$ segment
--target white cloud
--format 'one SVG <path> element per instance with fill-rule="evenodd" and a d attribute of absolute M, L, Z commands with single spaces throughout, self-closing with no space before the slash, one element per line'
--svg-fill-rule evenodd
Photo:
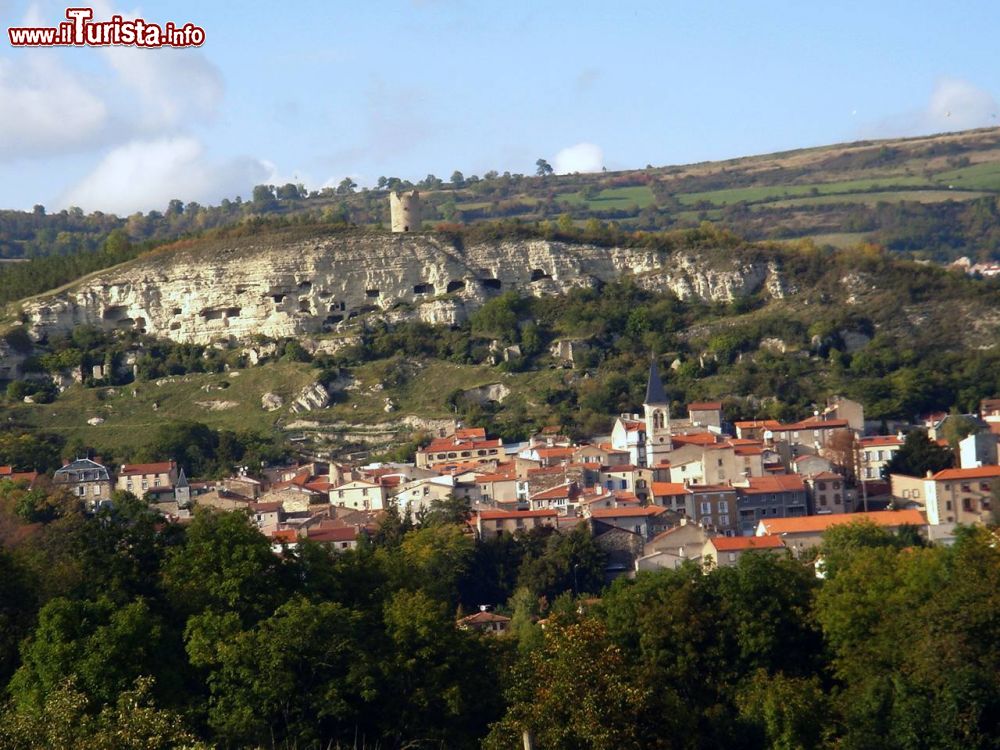
<path fill-rule="evenodd" d="M 583 142 L 563 149 L 556 154 L 553 161 L 554 171 L 559 174 L 579 172 L 583 173 L 600 171 L 604 165 L 604 157 L 602 149 L 596 144 Z"/>
<path fill-rule="evenodd" d="M 203 122 L 213 117 L 225 93 L 221 72 L 197 49 L 142 49 L 127 47 L 110 47 L 93 51 L 106 65 L 84 78 L 76 73 L 56 51 L 43 49 L 23 50 L 15 59 L 0 58 L 0 161 L 84 152 L 117 143 L 171 133 L 193 123 Z M 31 4 L 21 24 L 28 26 L 48 26 L 63 19 Z M 117 12 L 109 3 L 99 0 L 93 4 L 96 20 L 107 19 Z M 120 13 L 126 17 L 135 17 L 136 13 Z"/>
<path fill-rule="evenodd" d="M 862 128 L 860 132 L 863 137 L 876 138 L 921 135 L 949 131 L 956 131 L 997 125 L 1000 107 L 992 93 L 965 80 L 951 77 L 942 77 L 937 82 L 924 108 L 891 116 Z"/>
<path fill-rule="evenodd" d="M 993 125 L 998 111 L 997 101 L 991 93 L 967 81 L 953 78 L 943 78 L 937 84 L 932 94 L 925 115 L 929 124 L 939 129 L 960 130 Z"/>
<path fill-rule="evenodd" d="M 75 74 L 58 63 L 44 49 L 21 64 L 0 59 L 0 160 L 6 160 L 69 152 L 93 146 L 108 121 L 108 108 L 104 100 Z"/>
<path fill-rule="evenodd" d="M 59 202 L 61 206 L 77 205 L 87 211 L 98 210 L 125 215 L 136 211 L 163 210 L 171 199 L 178 198 L 186 202 L 196 201 L 206 204 L 218 203 L 221 198 L 238 194 L 248 196 L 254 184 L 267 181 L 270 171 L 264 163 L 250 158 L 240 158 L 221 163 L 211 163 L 205 159 L 202 146 L 196 139 L 189 137 L 174 137 L 149 140 L 134 140 L 109 152 L 92 172 L 67 192 Z"/>
<path fill-rule="evenodd" d="M 165 131 L 192 121 L 204 121 L 214 116 L 223 97 L 224 87 L 220 71 L 199 52 L 188 49 L 143 49 L 124 47 L 110 47 L 103 50 L 105 56 L 123 87 L 130 89 L 133 96 L 118 95 L 118 101 L 128 101 L 130 111 L 134 113 L 134 125 L 147 131 Z"/>

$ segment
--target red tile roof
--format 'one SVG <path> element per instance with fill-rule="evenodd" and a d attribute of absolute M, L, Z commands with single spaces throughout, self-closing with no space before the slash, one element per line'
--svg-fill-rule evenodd
<path fill-rule="evenodd" d="M 554 510 L 536 510 L 514 511 L 478 511 L 479 518 L 483 520 L 502 520 L 522 518 L 547 517 L 554 517 L 558 516 L 558 512 Z"/>
<path fill-rule="evenodd" d="M 775 548 L 784 547 L 784 542 L 779 535 L 764 535 L 762 536 L 743 536 L 729 537 L 721 536 L 708 539 L 718 551 L 741 551 L 750 549 L 771 548 Z"/>
<path fill-rule="evenodd" d="M 486 432 L 485 428 L 479 427 L 474 427 L 472 428 L 466 428 L 456 429 L 454 433 L 454 437 L 461 440 L 478 439 L 486 439 Z"/>
<path fill-rule="evenodd" d="M 758 428 L 767 429 L 773 429 L 781 427 L 781 423 L 777 420 L 770 419 L 766 420 L 738 421 L 734 423 L 735 427 L 739 429 L 754 429 Z"/>
<path fill-rule="evenodd" d="M 717 401 L 713 401 L 709 402 L 695 402 L 688 404 L 687 408 L 689 412 L 694 411 L 714 411 L 722 409 L 722 403 Z"/>
<path fill-rule="evenodd" d="M 574 452 L 574 448 L 564 447 L 547 447 L 545 448 L 537 448 L 533 450 L 541 458 L 548 458 L 571 457 Z"/>
<path fill-rule="evenodd" d="M 704 446 L 713 445 L 718 442 L 716 436 L 711 433 L 693 433 L 689 434 L 672 435 L 671 441 L 676 445 L 700 445 Z"/>
<path fill-rule="evenodd" d="M 862 437 L 859 441 L 863 447 L 886 446 L 903 446 L 904 440 L 895 435 L 886 435 L 884 436 L 874 436 Z"/>
<path fill-rule="evenodd" d="M 530 495 L 530 500 L 543 499 L 556 499 L 566 497 L 570 497 L 575 494 L 579 494 L 579 489 L 572 483 L 568 483 L 545 490 Z"/>
<path fill-rule="evenodd" d="M 748 479 L 749 486 L 741 489 L 746 494 L 755 494 L 789 492 L 804 491 L 805 487 L 802 477 L 797 475 L 772 475 L 761 477 L 752 477 Z"/>
<path fill-rule="evenodd" d="M 450 452 L 466 450 L 488 449 L 501 448 L 503 443 L 500 439 L 486 440 L 457 440 L 450 438 L 434 439 L 422 452 L 426 453 L 445 452 Z"/>
<path fill-rule="evenodd" d="M 511 618 L 501 615 L 489 612 L 481 611 L 462 618 L 458 621 L 457 625 L 464 625 L 485 624 L 497 622 L 509 623 Z"/>
<path fill-rule="evenodd" d="M 780 424 L 776 427 L 772 428 L 772 431 L 784 432 L 789 431 L 799 431 L 823 429 L 834 429 L 845 428 L 849 426 L 848 420 L 844 419 L 839 419 L 823 420 L 814 417 L 794 423 L 788 424 Z"/>
<path fill-rule="evenodd" d="M 688 490 L 683 483 L 662 482 L 652 482 L 651 486 L 653 497 L 662 496 L 679 495 L 688 494 Z"/>
<path fill-rule="evenodd" d="M 667 512 L 667 509 L 659 506 L 647 506 L 637 508 L 633 507 L 619 508 L 601 508 L 591 511 L 591 517 L 598 518 L 632 517 L 651 516 L 660 515 Z"/>
<path fill-rule="evenodd" d="M 832 526 L 859 521 L 870 521 L 881 527 L 893 527 L 905 525 L 921 526 L 927 523 L 925 516 L 920 510 L 901 510 L 899 511 L 878 511 L 866 513 L 852 513 L 765 519 L 760 522 L 768 534 L 807 533 L 822 532 Z"/>
<path fill-rule="evenodd" d="M 354 541 L 359 534 L 359 530 L 354 526 L 347 526 L 338 528 L 324 528 L 312 529 L 307 531 L 307 538 L 313 541 L 322 543 L 337 542 L 347 542 Z"/>
<path fill-rule="evenodd" d="M 120 476 L 130 476 L 152 474 L 166 474 L 176 467 L 175 461 L 162 462 L 139 464 L 123 465 L 119 473 Z"/>
<path fill-rule="evenodd" d="M 933 475 L 934 481 L 941 481 L 971 479 L 983 479 L 1000 477 L 1000 466 L 994 465 L 988 465 L 980 467 L 964 469 L 945 469 Z"/>

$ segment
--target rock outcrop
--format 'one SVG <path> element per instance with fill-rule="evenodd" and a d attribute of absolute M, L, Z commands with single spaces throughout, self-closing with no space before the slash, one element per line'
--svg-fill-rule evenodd
<path fill-rule="evenodd" d="M 655 250 L 570 244 L 540 240 L 510 240 L 459 247 L 433 235 L 321 234 L 304 239 L 300 234 L 277 232 L 239 238 L 207 241 L 188 247 L 164 249 L 82 280 L 67 289 L 23 302 L 23 314 L 34 337 L 66 332 L 83 323 L 110 329 L 134 329 L 184 342 L 249 342 L 261 335 L 273 338 L 319 334 L 343 330 L 352 318 L 372 312 L 391 320 L 418 318 L 431 323 L 455 324 L 492 296 L 509 289 L 540 296 L 565 292 L 575 286 L 590 286 L 632 273 L 644 287 L 717 301 L 752 294 L 763 288 L 778 296 L 783 288 L 775 268 L 763 261 L 740 261 L 737 254 L 715 254 L 710 265 L 691 253 L 666 254 Z M 257 347 L 249 359 L 264 355 Z"/>

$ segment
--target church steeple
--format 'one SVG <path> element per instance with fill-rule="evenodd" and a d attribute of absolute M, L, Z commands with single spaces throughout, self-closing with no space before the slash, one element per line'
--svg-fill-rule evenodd
<path fill-rule="evenodd" d="M 651 362 L 644 404 L 667 404 L 669 403 L 662 384 L 662 381 L 659 374 L 657 362 L 654 358 Z"/>
<path fill-rule="evenodd" d="M 672 450 L 672 446 L 669 422 L 669 402 L 660 377 L 655 357 L 651 362 L 645 400 L 643 405 L 645 420 L 646 449 L 645 453 L 646 465 L 651 467 L 661 463 Z"/>

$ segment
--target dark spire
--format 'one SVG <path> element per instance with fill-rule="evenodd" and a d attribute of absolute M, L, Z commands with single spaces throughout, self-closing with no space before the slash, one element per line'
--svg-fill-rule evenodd
<path fill-rule="evenodd" d="M 646 394 L 644 404 L 667 404 L 668 400 L 663 387 L 655 357 L 651 362 Z"/>
<path fill-rule="evenodd" d="M 175 487 L 183 488 L 190 487 L 183 468 L 181 466 L 179 473 L 177 481 L 175 484 Z"/>

